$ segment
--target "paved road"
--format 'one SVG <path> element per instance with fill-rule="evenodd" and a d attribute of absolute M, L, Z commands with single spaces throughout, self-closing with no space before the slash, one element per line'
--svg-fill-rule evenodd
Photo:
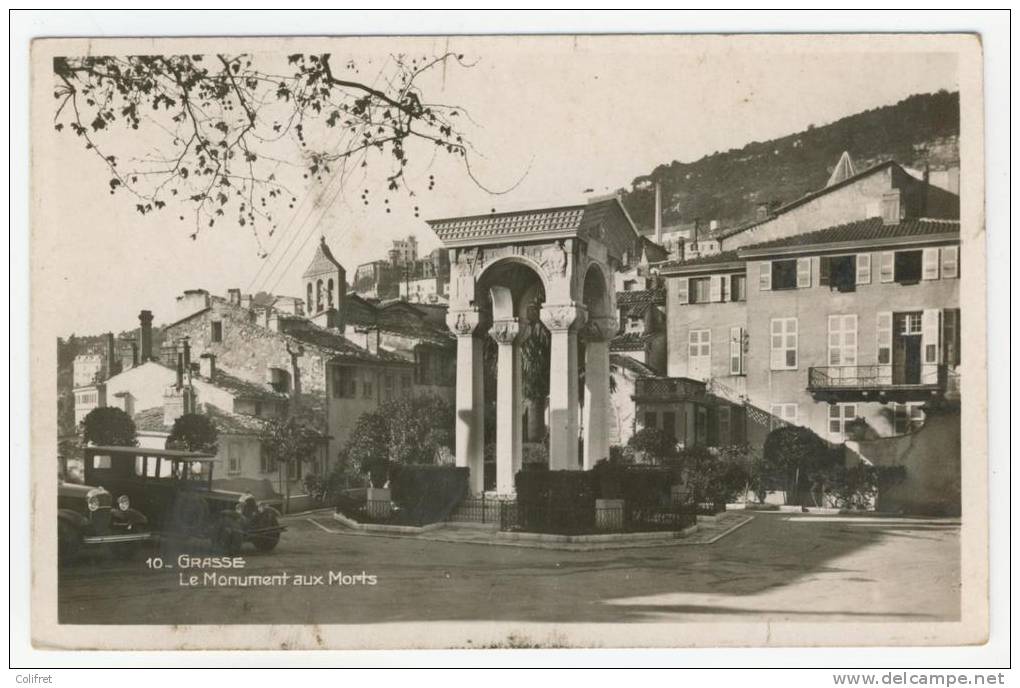
<path fill-rule="evenodd" d="M 755 520 L 712 545 L 591 552 L 570 552 L 360 536 L 329 532 L 304 519 L 293 519 L 277 550 L 267 556 L 246 548 L 244 570 L 152 570 L 144 561 L 160 551 L 145 552 L 129 563 L 102 557 L 61 569 L 59 606 L 61 623 L 173 624 L 244 623 L 322 624 L 409 621 L 478 620 L 563 622 L 694 621 L 942 621 L 959 619 L 959 526 L 949 522 L 758 513 Z M 323 585 L 254 587 L 181 586 L 180 575 L 204 574 L 281 575 L 323 576 Z M 329 572 L 375 576 L 377 584 L 328 585 Z M 326 516 L 318 518 L 327 529 L 336 527 Z M 196 545 L 190 554 L 211 556 Z"/>

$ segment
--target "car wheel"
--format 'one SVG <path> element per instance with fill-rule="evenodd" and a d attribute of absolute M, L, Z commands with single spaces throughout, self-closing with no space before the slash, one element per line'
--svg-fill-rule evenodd
<path fill-rule="evenodd" d="M 62 520 L 58 521 L 58 559 L 61 564 L 68 563 L 74 559 L 78 552 L 82 543 L 81 534 L 76 527 Z"/>
<path fill-rule="evenodd" d="M 277 531 L 270 534 L 259 535 L 252 537 L 252 541 L 256 549 L 260 552 L 270 552 L 276 547 L 280 539 L 281 532 Z M 279 522 L 275 514 L 270 514 L 264 524 L 265 526 L 278 527 Z"/>

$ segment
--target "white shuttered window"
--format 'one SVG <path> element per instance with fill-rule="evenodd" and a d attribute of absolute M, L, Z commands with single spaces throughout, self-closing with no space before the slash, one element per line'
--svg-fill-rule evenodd
<path fill-rule="evenodd" d="M 791 370 L 797 368 L 798 332 L 798 323 L 797 318 L 775 318 L 770 321 L 770 346 L 771 350 L 770 365 L 771 370 Z"/>
<path fill-rule="evenodd" d="M 939 279 L 939 249 L 933 247 L 923 249 L 922 258 L 922 280 L 935 280 Z"/>
<path fill-rule="evenodd" d="M 856 254 L 856 284 L 871 284 L 871 253 Z"/>
<path fill-rule="evenodd" d="M 759 290 L 771 290 L 772 286 L 772 266 L 770 260 L 759 264 Z"/>

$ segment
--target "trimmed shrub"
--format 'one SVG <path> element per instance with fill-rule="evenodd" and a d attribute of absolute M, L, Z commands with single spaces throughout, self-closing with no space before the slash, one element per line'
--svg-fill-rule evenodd
<path fill-rule="evenodd" d="M 674 438 L 658 428 L 649 427 L 642 429 L 633 435 L 628 442 L 628 447 L 632 449 L 634 453 L 642 457 L 645 462 L 652 463 L 659 463 L 670 459 L 676 456 L 676 442 Z"/>
<path fill-rule="evenodd" d="M 389 479 L 391 499 L 398 509 L 397 522 L 412 525 L 422 525 L 443 520 L 468 493 L 468 468 L 443 465 L 417 465 L 391 464 L 389 474 Z"/>
<path fill-rule="evenodd" d="M 97 407 L 89 412 L 82 421 L 84 442 L 102 446 L 137 446 L 136 428 L 132 418 L 118 407 Z"/>
<path fill-rule="evenodd" d="M 519 472 L 515 477 L 519 522 L 522 530 L 533 532 L 553 532 L 558 533 L 591 532 L 594 527 L 596 490 L 594 471 L 566 471 L 531 470 Z"/>
<path fill-rule="evenodd" d="M 166 449 L 181 449 L 191 451 L 202 451 L 212 453 L 217 453 L 218 429 L 209 416 L 193 413 L 180 416 L 174 422 L 173 427 L 166 441 Z"/>

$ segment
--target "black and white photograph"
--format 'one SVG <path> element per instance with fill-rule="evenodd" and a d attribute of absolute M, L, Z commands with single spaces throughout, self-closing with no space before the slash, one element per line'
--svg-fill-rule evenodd
<path fill-rule="evenodd" d="M 770 35 L 762 34 L 39 39 L 32 43 L 31 223 L 33 643 L 41 650 L 366 650 L 968 645 L 988 640 L 986 323 L 981 43 L 976 35 Z"/>

